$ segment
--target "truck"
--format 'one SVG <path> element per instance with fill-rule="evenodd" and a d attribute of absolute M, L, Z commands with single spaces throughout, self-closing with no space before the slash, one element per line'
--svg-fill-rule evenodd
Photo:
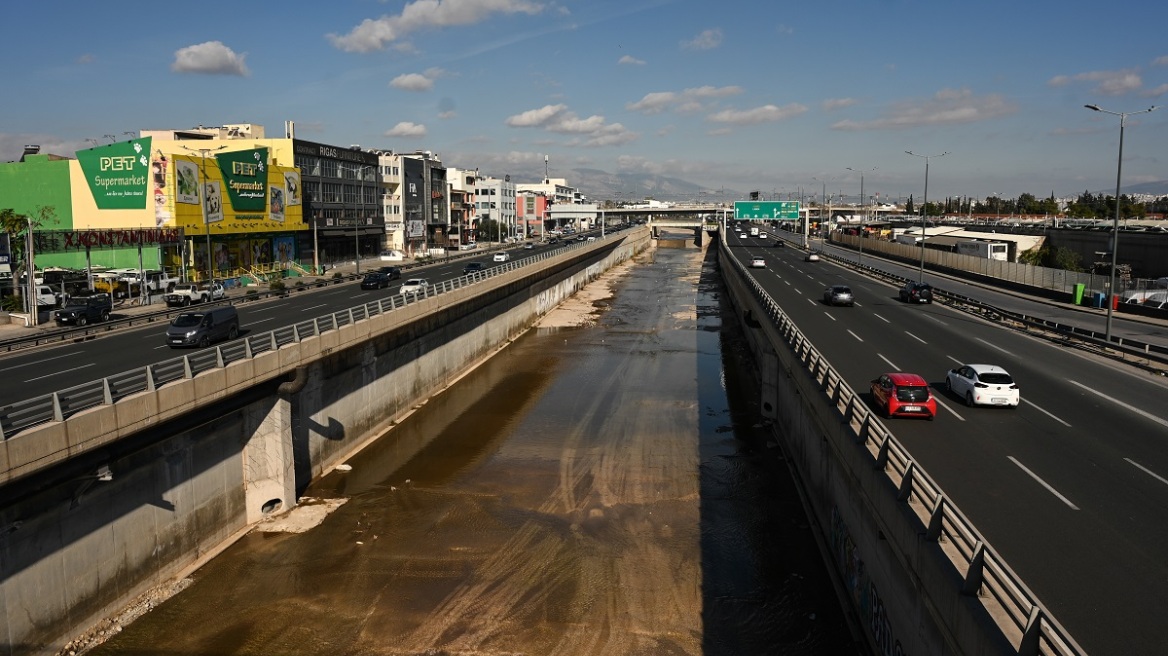
<path fill-rule="evenodd" d="M 1004 261 L 1008 261 L 1008 244 L 1004 242 L 977 240 L 956 242 L 956 252 L 960 254 L 973 256 L 984 259 L 990 259 Z"/>
<path fill-rule="evenodd" d="M 754 237 L 757 237 L 759 234 L 759 228 L 756 226 L 752 226 L 750 229 L 749 234 Z"/>
<path fill-rule="evenodd" d="M 172 291 L 163 296 L 167 306 L 172 307 L 188 306 L 194 303 L 203 303 L 222 299 L 225 295 L 224 287 L 219 282 L 210 285 L 202 284 L 185 283 L 174 285 Z"/>

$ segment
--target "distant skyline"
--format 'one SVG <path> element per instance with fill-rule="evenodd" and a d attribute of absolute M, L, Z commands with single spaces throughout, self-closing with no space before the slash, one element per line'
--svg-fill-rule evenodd
<path fill-rule="evenodd" d="M 1086 104 L 1129 114 L 1168 102 L 1168 45 L 1161 36 L 1168 8 L 1155 3 L 1015 2 L 956 3 L 902 0 L 799 3 L 768 0 L 710 3 L 693 0 L 343 0 L 325 5 L 294 0 L 270 6 L 208 0 L 197 4 L 52 2 L 17 3 L 2 10 L 12 28 L 0 43 L 7 90 L 0 128 L 0 162 L 19 160 L 24 144 L 39 144 L 43 152 L 65 155 L 142 130 L 245 123 L 261 123 L 270 137 L 279 137 L 290 119 L 303 140 L 403 151 L 432 150 L 448 166 L 526 177 L 543 173 L 566 178 L 578 167 L 620 174 L 650 174 L 682 179 L 708 189 L 838 195 L 859 197 L 862 170 L 866 195 L 886 200 L 924 196 L 925 161 L 904 151 L 932 156 L 928 184 L 930 201 L 950 196 L 1066 196 L 1115 188 L 1120 118 L 1083 108 Z M 1167 108 L 1128 117 L 1124 140 L 1123 187 L 1168 180 L 1168 112 Z"/>

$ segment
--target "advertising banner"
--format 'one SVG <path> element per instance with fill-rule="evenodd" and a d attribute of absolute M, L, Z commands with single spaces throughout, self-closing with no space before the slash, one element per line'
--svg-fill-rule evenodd
<path fill-rule="evenodd" d="M 153 196 L 149 189 L 151 174 L 150 150 L 152 138 L 146 137 L 77 151 L 76 155 L 98 210 L 115 209 L 146 209 L 148 198 Z"/>
<path fill-rule="evenodd" d="M 270 216 L 271 220 L 284 223 L 285 197 L 285 185 L 271 185 L 269 190 L 270 196 Z"/>
<path fill-rule="evenodd" d="M 175 198 L 176 202 L 192 205 L 197 205 L 199 201 L 199 191 L 198 187 L 200 178 L 197 163 L 188 159 L 178 159 L 174 162 L 176 182 L 176 193 Z"/>
<path fill-rule="evenodd" d="M 215 156 L 222 177 L 224 181 L 231 206 L 236 212 L 254 212 L 262 214 L 267 208 L 267 168 L 268 148 L 263 148 L 252 149 L 220 153 Z"/>
<path fill-rule="evenodd" d="M 297 206 L 301 204 L 300 185 L 300 176 L 298 171 L 289 171 L 284 173 L 285 181 L 285 204 L 288 206 Z"/>

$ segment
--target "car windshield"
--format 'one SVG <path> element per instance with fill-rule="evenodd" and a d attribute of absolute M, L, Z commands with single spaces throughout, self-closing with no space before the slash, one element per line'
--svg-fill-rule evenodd
<path fill-rule="evenodd" d="M 406 285 L 416 285 L 420 286 L 425 284 L 425 281 L 421 279 L 410 279 L 406 281 Z"/>
<path fill-rule="evenodd" d="M 897 399 L 901 401 L 911 402 L 926 401 L 929 397 L 929 391 L 927 387 L 923 386 L 901 386 L 897 388 Z"/>
<path fill-rule="evenodd" d="M 174 320 L 172 325 L 176 327 L 191 327 L 200 325 L 204 315 L 196 313 L 184 313 L 177 316 Z"/>
<path fill-rule="evenodd" d="M 1010 375 L 1003 373 L 984 373 L 978 377 L 980 381 L 987 384 L 1004 385 L 1008 385 L 1014 383 Z"/>

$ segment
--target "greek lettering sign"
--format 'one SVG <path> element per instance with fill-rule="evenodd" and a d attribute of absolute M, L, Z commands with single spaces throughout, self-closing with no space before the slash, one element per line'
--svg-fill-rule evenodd
<path fill-rule="evenodd" d="M 77 151 L 76 155 L 98 209 L 143 209 L 147 207 L 147 199 L 153 195 L 148 193 L 148 182 L 151 176 L 151 163 L 150 158 L 151 136 Z"/>
<path fill-rule="evenodd" d="M 253 149 L 220 153 L 215 156 L 224 181 L 231 206 L 236 212 L 256 212 L 264 215 L 267 210 L 267 193 L 268 189 L 267 172 L 268 148 L 257 148 Z"/>
<path fill-rule="evenodd" d="M 800 205 L 799 201 L 781 201 L 775 202 L 753 201 L 736 201 L 734 205 L 735 212 L 734 219 L 739 220 L 799 220 Z"/>

